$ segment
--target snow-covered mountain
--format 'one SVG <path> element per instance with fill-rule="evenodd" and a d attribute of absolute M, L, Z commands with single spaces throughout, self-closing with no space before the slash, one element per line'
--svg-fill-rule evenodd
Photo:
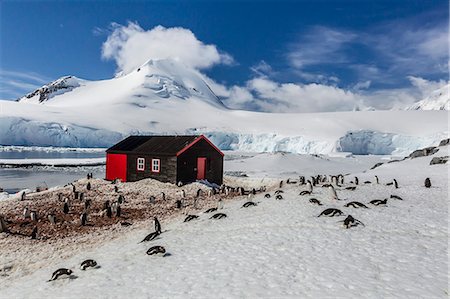
<path fill-rule="evenodd" d="M 0 145 L 24 145 L 86 147 L 107 147 L 131 134 L 204 134 L 211 138 L 221 149 L 259 152 L 268 151 L 284 151 L 298 153 L 320 153 L 325 154 L 335 151 L 346 151 L 362 154 L 392 154 L 405 155 L 416 149 L 436 144 L 448 135 L 447 115 L 441 111 L 366 111 L 319 113 L 266 113 L 232 110 L 224 106 L 198 73 L 173 60 L 151 60 L 129 74 L 108 80 L 94 81 L 83 80 L 73 77 L 64 77 L 16 101 L 0 101 Z"/>
<path fill-rule="evenodd" d="M 420 101 L 415 103 L 405 110 L 450 110 L 450 94 L 449 92 L 450 88 L 450 84 L 448 84 L 432 92 L 429 96 L 424 99 Z"/>

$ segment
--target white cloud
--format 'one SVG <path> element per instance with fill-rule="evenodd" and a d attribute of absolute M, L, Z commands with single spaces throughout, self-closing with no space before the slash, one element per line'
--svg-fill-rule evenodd
<path fill-rule="evenodd" d="M 233 58 L 229 55 L 219 51 L 215 45 L 205 44 L 201 41 L 188 29 L 178 27 L 166 28 L 162 26 L 157 26 L 149 30 L 144 30 L 136 23 L 131 22 L 126 26 L 115 24 L 112 25 L 113 29 L 102 47 L 102 58 L 107 59 L 113 59 L 116 63 L 118 72 L 128 73 L 141 65 L 150 59 L 162 59 L 171 58 L 175 60 L 180 61 L 186 65 L 195 69 L 205 69 L 217 64 L 232 64 Z"/>
<path fill-rule="evenodd" d="M 268 112 L 317 112 L 340 111 L 348 111 L 353 109 L 362 105 L 359 95 L 334 86 L 314 83 L 310 84 L 280 83 L 261 77 L 248 80 L 245 87 L 234 86 L 229 89 L 229 95 L 224 101 L 227 106 L 236 109 L 254 110 Z"/>
<path fill-rule="evenodd" d="M 287 56 L 291 64 L 295 67 L 301 69 L 310 65 L 343 63 L 348 61 L 348 58 L 344 51 L 346 45 L 354 41 L 357 36 L 355 33 L 344 30 L 338 30 L 321 26 L 313 27 L 309 32 L 308 32 L 298 41 L 290 46 L 290 50 Z"/>

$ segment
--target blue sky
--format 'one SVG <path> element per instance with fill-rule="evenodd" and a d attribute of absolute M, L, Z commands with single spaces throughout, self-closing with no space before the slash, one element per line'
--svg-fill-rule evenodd
<path fill-rule="evenodd" d="M 343 102 L 353 106 L 356 102 L 379 108 L 388 108 L 396 104 L 413 102 L 448 81 L 448 0 L 406 1 L 354 1 L 197 1 L 8 1 L 1 1 L 0 99 L 14 99 L 49 81 L 67 75 L 93 80 L 112 78 L 116 72 L 133 67 L 142 60 L 159 57 L 165 48 L 174 49 L 171 53 L 202 73 L 210 82 L 214 91 L 232 107 L 266 111 L 289 110 L 297 97 L 311 97 L 312 102 L 330 98 L 329 105 L 339 110 L 339 97 L 344 97 Z M 141 42 L 145 53 L 139 53 L 132 49 L 132 39 L 138 49 Z M 187 40 L 181 50 L 177 40 Z M 167 44 L 155 42 L 160 38 L 167 40 Z M 328 104 L 324 101 L 316 109 Z M 199 56 L 204 58 L 203 62 L 198 61 Z"/>

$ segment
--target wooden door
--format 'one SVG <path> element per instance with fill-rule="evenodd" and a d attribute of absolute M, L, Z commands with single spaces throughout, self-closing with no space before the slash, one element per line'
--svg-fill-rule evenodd
<path fill-rule="evenodd" d="M 206 160 L 208 160 L 204 157 L 198 157 L 197 160 L 197 180 L 201 180 L 205 179 L 206 175 Z"/>

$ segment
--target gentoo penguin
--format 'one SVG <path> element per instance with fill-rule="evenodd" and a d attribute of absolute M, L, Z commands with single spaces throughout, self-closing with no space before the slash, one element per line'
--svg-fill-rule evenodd
<path fill-rule="evenodd" d="M 146 253 L 149 255 L 162 254 L 164 254 L 166 251 L 164 247 L 162 246 L 154 246 L 150 248 L 149 248 Z"/>
<path fill-rule="evenodd" d="M 86 190 L 89 190 L 87 191 L 91 190 L 91 184 L 92 183 L 88 182 L 86 188 Z"/>
<path fill-rule="evenodd" d="M 75 193 L 76 189 L 75 185 L 71 184 L 72 186 L 72 192 Z"/>
<path fill-rule="evenodd" d="M 280 194 L 276 195 L 275 199 L 280 200 L 284 199 L 282 198 L 284 197 Z"/>
<path fill-rule="evenodd" d="M 119 205 L 117 205 L 116 212 L 116 217 L 121 217 L 121 206 Z"/>
<path fill-rule="evenodd" d="M 21 193 L 21 201 L 24 201 L 26 199 L 26 195 L 25 191 Z"/>
<path fill-rule="evenodd" d="M 300 196 L 309 195 L 311 194 L 311 192 L 307 190 L 303 190 L 305 191 L 301 191 L 299 194 Z"/>
<path fill-rule="evenodd" d="M 283 186 L 283 181 L 281 180 L 279 184 L 279 185 L 280 190 Z"/>
<path fill-rule="evenodd" d="M 375 175 L 375 180 L 376 184 L 379 184 L 379 180 L 378 176 Z"/>
<path fill-rule="evenodd" d="M 205 213 L 209 213 L 217 211 L 217 207 L 213 207 L 215 208 L 210 208 L 205 211 Z"/>
<path fill-rule="evenodd" d="M 263 196 L 266 198 L 270 198 L 272 196 L 268 193 L 267 193 Z"/>
<path fill-rule="evenodd" d="M 311 182 L 310 183 L 309 179 L 306 185 L 306 188 L 310 195 L 311 192 L 312 194 L 313 188 Z"/>
<path fill-rule="evenodd" d="M 84 201 L 85 195 L 85 193 L 84 192 L 80 192 L 79 196 L 79 200 L 82 201 Z"/>
<path fill-rule="evenodd" d="M 35 211 L 31 211 L 30 213 L 30 217 L 32 221 L 37 221 L 38 216 L 37 218 L 37 212 Z"/>
<path fill-rule="evenodd" d="M 364 181 L 364 184 L 371 184 L 373 182 L 369 181 Z"/>
<path fill-rule="evenodd" d="M 200 197 L 202 194 L 202 189 L 198 189 L 196 193 L 196 197 Z"/>
<path fill-rule="evenodd" d="M 121 204 L 125 202 L 125 199 L 123 195 L 121 193 L 118 198 L 118 203 Z"/>
<path fill-rule="evenodd" d="M 132 225 L 132 223 L 126 221 L 122 221 L 124 222 L 121 222 L 121 226 L 127 227 Z"/>
<path fill-rule="evenodd" d="M 105 211 L 106 212 L 106 216 L 109 218 L 112 218 L 112 211 L 111 206 L 108 206 Z"/>
<path fill-rule="evenodd" d="M 119 192 L 119 190 L 118 186 L 114 186 L 114 192 L 117 193 Z"/>
<path fill-rule="evenodd" d="M 310 201 L 308 202 L 319 205 L 320 207 L 322 204 L 319 200 L 315 198 L 312 198 L 308 200 Z"/>
<path fill-rule="evenodd" d="M 72 270 L 64 268 L 61 268 L 57 270 L 52 274 L 51 280 L 50 278 L 49 282 L 52 281 L 53 281 L 64 275 L 70 276 L 73 272 Z"/>
<path fill-rule="evenodd" d="M 356 186 L 351 186 L 344 188 L 347 190 L 354 191 L 356 188 Z"/>
<path fill-rule="evenodd" d="M 355 179 L 354 183 L 355 181 L 355 185 L 359 185 L 359 181 L 358 177 L 355 176 L 354 181 Z"/>
<path fill-rule="evenodd" d="M 150 196 L 149 198 L 149 202 L 150 204 L 154 204 L 156 201 L 156 197 L 154 196 Z"/>
<path fill-rule="evenodd" d="M 159 237 L 159 233 L 157 232 L 153 232 L 149 234 L 141 241 L 141 243 L 143 242 L 150 241 L 154 240 L 158 235 Z"/>
<path fill-rule="evenodd" d="M 25 219 L 30 218 L 30 211 L 28 207 L 25 207 L 23 211 L 24 220 Z"/>
<path fill-rule="evenodd" d="M 64 214 L 68 214 L 69 212 L 69 206 L 67 202 L 65 202 L 63 208 L 63 212 Z"/>
<path fill-rule="evenodd" d="M 164 201 L 166 200 L 166 196 L 164 192 L 161 192 L 161 200 Z"/>
<path fill-rule="evenodd" d="M 332 186 L 329 187 L 330 195 L 332 200 L 338 200 L 338 198 L 335 188 Z"/>
<path fill-rule="evenodd" d="M 199 218 L 199 216 L 195 215 L 189 215 L 185 218 L 184 222 L 188 222 L 195 219 Z"/>
<path fill-rule="evenodd" d="M 223 209 L 224 207 L 224 206 L 222 198 L 219 198 L 217 205 L 218 210 L 219 209 Z"/>
<path fill-rule="evenodd" d="M 106 210 L 109 206 L 110 208 L 110 201 L 108 200 L 106 200 L 103 205 L 103 210 Z"/>
<path fill-rule="evenodd" d="M 182 201 L 181 200 L 177 200 L 176 203 L 176 207 L 177 209 L 181 209 L 182 207 Z"/>
<path fill-rule="evenodd" d="M 320 213 L 317 217 L 326 216 L 330 217 L 339 216 L 343 215 L 343 212 L 341 210 L 334 208 L 328 208 L 326 209 Z"/>
<path fill-rule="evenodd" d="M 382 205 L 386 205 L 387 203 L 387 199 L 381 200 L 375 199 L 377 200 L 374 200 L 370 201 L 370 204 L 377 205 L 375 206 Z"/>
<path fill-rule="evenodd" d="M 97 262 L 95 260 L 89 259 L 84 261 L 83 261 L 80 266 L 81 271 L 82 270 L 86 270 L 88 268 L 92 267 L 92 268 L 97 266 Z"/>
<path fill-rule="evenodd" d="M 257 204 L 251 201 L 244 203 L 242 207 L 246 208 L 252 206 L 257 206 Z"/>
<path fill-rule="evenodd" d="M 347 229 L 353 227 L 355 227 L 361 224 L 361 225 L 365 226 L 362 222 L 356 219 L 350 215 L 349 215 L 343 220 L 338 222 L 343 222 L 343 224 Z"/>
<path fill-rule="evenodd" d="M 425 185 L 426 188 L 430 188 L 431 186 L 431 182 L 430 178 L 426 178 L 425 181 L 424 185 Z"/>
<path fill-rule="evenodd" d="M 87 213 L 85 212 L 81 214 L 80 219 L 81 226 L 85 226 L 87 223 Z"/>
<path fill-rule="evenodd" d="M 362 203 L 356 201 L 350 202 L 343 206 L 346 207 L 361 208 L 368 208 L 367 206 Z"/>
<path fill-rule="evenodd" d="M 38 230 L 36 225 L 33 229 L 32 233 L 31 234 L 31 239 L 37 239 L 37 236 Z"/>
<path fill-rule="evenodd" d="M 395 179 L 393 179 L 393 184 L 396 189 L 399 188 L 398 185 L 397 180 Z"/>
<path fill-rule="evenodd" d="M 215 214 L 211 217 L 209 218 L 212 219 L 219 219 L 226 218 L 227 216 L 226 214 L 222 213 L 219 213 Z"/>
<path fill-rule="evenodd" d="M 84 207 L 85 211 L 89 211 L 90 209 L 91 204 L 91 200 L 90 199 L 86 199 L 84 202 Z"/>
<path fill-rule="evenodd" d="M 56 216 L 52 213 L 50 214 L 49 214 L 47 218 L 48 218 L 49 222 L 53 225 L 57 224 L 56 223 Z"/>
<path fill-rule="evenodd" d="M 284 191 L 282 190 L 277 190 L 273 193 L 276 194 L 284 193 Z"/>
<path fill-rule="evenodd" d="M 403 200 L 400 196 L 394 195 L 390 195 L 390 198 L 399 200 Z"/>
<path fill-rule="evenodd" d="M 159 233 L 157 234 L 161 234 L 162 233 L 161 226 L 161 225 L 156 216 L 154 218 L 154 223 L 155 231 Z"/>

